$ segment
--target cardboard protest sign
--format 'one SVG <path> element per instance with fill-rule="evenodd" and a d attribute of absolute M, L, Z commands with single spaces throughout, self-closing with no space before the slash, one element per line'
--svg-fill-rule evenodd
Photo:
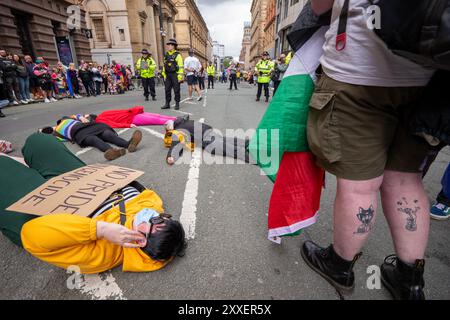
<path fill-rule="evenodd" d="M 112 194 L 116 191 L 124 187 L 145 173 L 144 172 L 132 169 L 109 165 L 101 164 L 95 164 L 86 166 L 58 176 L 50 180 L 9 207 L 5 210 L 42 216 L 46 215 L 66 213 L 84 216 L 88 216 L 92 213 Z"/>

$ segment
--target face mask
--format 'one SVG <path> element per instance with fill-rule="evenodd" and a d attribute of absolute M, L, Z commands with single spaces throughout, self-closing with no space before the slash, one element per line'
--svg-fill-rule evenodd
<path fill-rule="evenodd" d="M 146 223 L 150 223 L 150 219 L 160 216 L 161 215 L 157 212 L 155 210 L 146 208 L 146 209 L 141 210 L 138 214 L 135 215 L 133 223 L 134 229 L 135 229 L 141 224 L 145 222 Z"/>
<path fill-rule="evenodd" d="M 36 60 L 37 65 L 38 64 L 40 64 L 44 61 L 40 60 Z"/>

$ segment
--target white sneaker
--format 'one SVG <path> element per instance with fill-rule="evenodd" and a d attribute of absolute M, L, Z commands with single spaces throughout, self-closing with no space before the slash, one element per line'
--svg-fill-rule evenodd
<path fill-rule="evenodd" d="M 56 102 L 59 100 L 56 100 L 56 99 L 52 97 L 50 100 L 52 101 L 50 102 Z"/>
<path fill-rule="evenodd" d="M 16 101 L 13 101 L 13 105 L 18 105 L 20 104 Z"/>
<path fill-rule="evenodd" d="M 32 98 L 28 99 L 28 102 L 34 102 L 36 101 Z"/>
<path fill-rule="evenodd" d="M 51 101 L 47 98 L 45 98 L 44 102 L 46 103 L 50 103 Z"/>
<path fill-rule="evenodd" d="M 78 99 L 83 98 L 79 95 L 75 95 L 75 97 Z"/>
<path fill-rule="evenodd" d="M 24 104 L 28 104 L 28 101 L 24 100 L 20 100 L 21 103 Z"/>

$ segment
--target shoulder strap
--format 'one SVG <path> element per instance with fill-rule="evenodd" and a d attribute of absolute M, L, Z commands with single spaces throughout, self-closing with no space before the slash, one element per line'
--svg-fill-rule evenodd
<path fill-rule="evenodd" d="M 345 49 L 347 40 L 347 26 L 349 7 L 350 0 L 345 0 L 344 5 L 341 12 L 339 20 L 338 31 L 336 39 L 336 49 L 337 51 L 341 51 Z"/>

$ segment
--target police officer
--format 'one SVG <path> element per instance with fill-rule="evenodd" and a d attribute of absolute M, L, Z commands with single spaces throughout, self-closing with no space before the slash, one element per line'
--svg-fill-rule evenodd
<path fill-rule="evenodd" d="M 144 90 L 145 101 L 149 101 L 149 94 L 151 94 L 153 101 L 156 101 L 155 82 L 155 75 L 156 63 L 147 49 L 142 49 L 142 57 L 137 60 L 135 71 L 139 72 Z"/>
<path fill-rule="evenodd" d="M 208 90 L 212 84 L 212 89 L 214 89 L 214 80 L 216 71 L 214 66 L 210 60 L 207 68 L 208 80 Z"/>
<path fill-rule="evenodd" d="M 262 55 L 262 59 L 256 65 L 255 70 L 258 76 L 258 89 L 256 101 L 260 101 L 260 98 L 262 93 L 262 89 L 264 86 L 264 90 L 266 98 L 265 102 L 269 102 L 269 86 L 271 75 L 274 69 L 274 63 L 270 59 L 269 53 L 266 50 Z"/>
<path fill-rule="evenodd" d="M 179 110 L 181 97 L 180 94 L 180 84 L 184 79 L 184 64 L 183 59 L 181 55 L 177 50 L 178 45 L 176 39 L 170 39 L 167 43 L 167 51 L 164 57 L 164 65 L 162 74 L 165 80 L 166 104 L 160 109 L 170 109 L 170 103 L 172 98 L 171 93 L 172 87 L 175 95 L 175 101 L 176 103 L 175 110 Z"/>

